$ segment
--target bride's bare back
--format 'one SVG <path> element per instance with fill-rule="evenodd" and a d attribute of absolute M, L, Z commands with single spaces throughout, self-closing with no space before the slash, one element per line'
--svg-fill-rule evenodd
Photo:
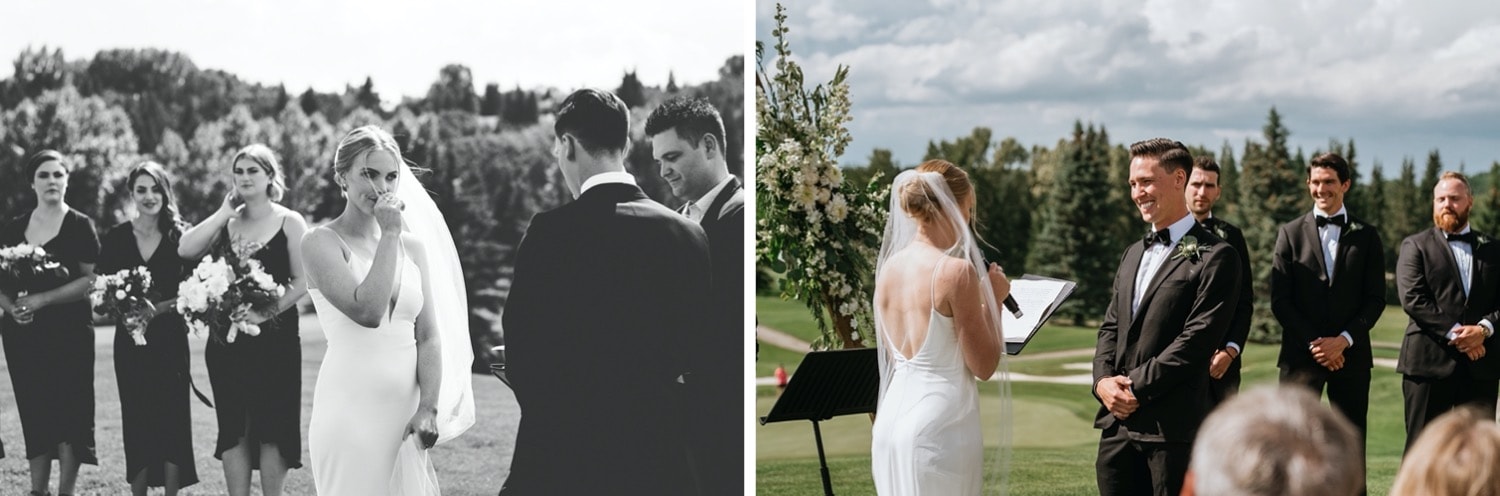
<path fill-rule="evenodd" d="M 1000 356 L 998 332 L 984 315 L 987 311 L 982 302 L 978 279 L 966 260 L 949 256 L 930 244 L 914 243 L 887 260 L 876 282 L 875 301 L 879 317 L 893 349 L 903 357 L 909 359 L 919 353 L 926 339 L 932 312 L 953 319 L 965 363 L 976 377 L 986 379 L 993 374 Z"/>

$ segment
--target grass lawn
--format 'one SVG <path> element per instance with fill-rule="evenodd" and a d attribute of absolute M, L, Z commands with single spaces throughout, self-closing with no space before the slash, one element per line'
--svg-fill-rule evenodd
<path fill-rule="evenodd" d="M 458 439 L 432 449 L 431 455 L 444 495 L 494 495 L 508 472 L 520 412 L 510 391 L 491 375 L 473 375 L 477 423 Z M 76 495 L 111 495 L 130 494 L 126 480 L 118 391 L 114 373 L 112 328 L 96 328 L 95 390 L 95 437 L 100 466 L 85 466 L 81 469 Z M 326 344 L 314 315 L 303 315 L 301 323 L 303 350 L 302 432 L 304 437 L 302 456 L 304 468 L 291 470 L 286 478 L 285 493 L 291 495 L 314 495 L 305 435 L 310 416 L 313 389 Z M 0 439 L 6 441 L 7 457 L 0 461 L 0 486 L 3 494 L 22 494 L 29 486 L 29 474 L 20 422 L 14 407 L 11 381 L 2 380 L 0 387 Z M 221 463 L 212 456 L 218 430 L 214 412 L 194 399 L 191 413 L 194 451 L 200 482 L 181 491 L 185 495 L 226 495 Z M 207 394 L 212 395 L 203 361 L 204 338 L 190 338 L 193 381 Z M 8 368 L 0 358 L 0 369 L 9 375 Z M 52 489 L 56 487 L 56 471 L 54 467 Z M 259 485 L 258 473 L 252 485 Z"/>
<path fill-rule="evenodd" d="M 1031 495 L 1096 494 L 1094 463 L 1099 433 L 1091 427 L 1097 404 L 1085 386 L 1025 383 L 1013 384 L 1014 407 L 1013 430 L 1015 436 L 1011 476 L 1012 494 Z M 788 422 L 757 427 L 756 477 L 758 495 L 820 495 L 822 490 L 811 426 L 808 422 Z M 1399 375 L 1391 369 L 1378 367 L 1372 371 L 1367 462 L 1369 494 L 1386 494 L 1395 476 L 1405 438 Z M 869 468 L 870 418 L 853 414 L 821 423 L 835 493 L 843 495 L 875 494 Z M 1277 345 L 1248 345 L 1243 370 L 1245 388 L 1277 382 Z M 1093 347 L 1094 329 L 1048 326 L 1038 334 L 1026 352 Z M 1036 374 L 1063 375 L 1088 372 L 1063 368 L 1067 363 L 1087 363 L 1088 357 L 1013 362 L 1012 371 Z M 1373 339 L 1399 343 L 1407 319 L 1398 307 L 1388 307 L 1375 329 Z M 983 384 L 981 390 L 986 439 L 993 439 L 998 419 L 994 385 Z M 775 402 L 775 388 L 760 387 L 757 393 L 756 414 L 764 415 Z M 1394 359 L 1397 350 L 1374 350 L 1376 355 Z M 762 298 L 760 312 L 766 312 L 766 299 Z M 806 318 L 802 332 L 813 325 Z M 775 312 L 791 313 L 777 306 Z M 794 301 L 791 310 L 801 310 Z M 772 298 L 772 306 L 783 303 Z"/>

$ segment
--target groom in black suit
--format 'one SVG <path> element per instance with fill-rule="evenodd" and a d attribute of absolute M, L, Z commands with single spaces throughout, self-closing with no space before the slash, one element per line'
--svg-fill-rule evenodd
<path fill-rule="evenodd" d="M 1197 427 L 1211 410 L 1208 367 L 1212 356 L 1223 342 L 1239 300 L 1240 255 L 1223 240 L 1194 221 L 1186 206 L 1185 189 L 1193 159 L 1185 146 L 1173 140 L 1158 138 L 1132 144 L 1129 177 L 1132 199 L 1151 230 L 1143 242 L 1133 243 L 1124 251 L 1114 282 L 1112 298 L 1100 328 L 1093 366 L 1094 394 L 1101 404 L 1094 426 L 1102 430 L 1096 469 L 1100 493 L 1105 496 L 1152 494 L 1166 496 L 1180 493 Z"/>
<path fill-rule="evenodd" d="M 1322 153 L 1309 161 L 1307 185 L 1314 204 L 1313 211 L 1281 226 L 1275 244 L 1271 281 L 1272 311 L 1284 331 L 1278 362 L 1282 384 L 1302 384 L 1320 395 L 1326 385 L 1329 402 L 1358 428 L 1363 448 L 1367 432 L 1367 418 L 1372 362 L 1369 331 L 1380 317 L 1385 305 L 1384 248 L 1377 228 L 1349 214 L 1344 204 L 1344 196 L 1351 184 L 1349 164 L 1336 153 Z"/>
<path fill-rule="evenodd" d="M 696 412 L 693 417 L 695 462 L 703 476 L 704 494 L 734 494 L 743 490 L 743 427 L 750 419 L 744 415 L 743 345 L 749 338 L 744 321 L 745 242 L 744 189 L 737 177 L 728 173 L 723 122 L 717 110 L 704 99 L 679 97 L 666 101 L 651 113 L 644 128 L 652 143 L 652 155 L 675 196 L 685 201 L 678 212 L 702 226 L 707 235 L 711 252 L 713 288 L 707 318 L 687 348 L 694 365 L 688 385 Z"/>
<path fill-rule="evenodd" d="M 1445 172 L 1434 189 L 1433 219 L 1436 226 L 1409 236 L 1402 243 L 1397 265 L 1397 285 L 1403 309 L 1410 318 L 1397 367 L 1402 376 L 1408 450 L 1429 421 L 1459 405 L 1470 404 L 1484 411 L 1487 418 L 1493 418 L 1497 397 L 1496 354 L 1495 324 L 1500 322 L 1500 242 L 1471 229 L 1468 222 L 1473 201 L 1467 180 L 1461 173 Z"/>
<path fill-rule="evenodd" d="M 561 103 L 556 119 L 554 153 L 567 186 L 577 200 L 533 217 L 517 253 L 514 278 L 503 316 L 508 375 L 522 412 L 509 476 L 501 493 L 505 495 L 617 494 L 696 494 L 697 475 L 687 445 L 685 384 L 691 365 L 684 347 L 702 327 L 710 285 L 708 240 L 701 227 L 646 197 L 622 164 L 628 148 L 629 114 L 625 103 L 609 92 L 585 88 L 574 93 Z"/>

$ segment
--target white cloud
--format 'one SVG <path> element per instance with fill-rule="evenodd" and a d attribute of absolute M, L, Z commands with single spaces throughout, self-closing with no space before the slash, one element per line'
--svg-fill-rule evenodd
<path fill-rule="evenodd" d="M 1332 138 L 1356 138 L 1367 152 L 1387 155 L 1386 163 L 1428 148 L 1453 131 L 1454 154 L 1471 164 L 1500 159 L 1500 148 L 1480 146 L 1478 136 L 1500 136 L 1500 119 L 1481 119 L 1500 111 L 1500 2 L 1425 3 L 1381 0 L 1274 0 L 1258 2 L 1204 2 L 1192 0 L 967 2 L 935 1 L 865 9 L 864 4 L 845 0 L 841 9 L 819 1 L 820 8 L 860 12 L 861 32 L 830 41 L 791 37 L 811 80 L 826 79 L 837 64 L 849 64 L 855 115 L 870 141 L 857 131 L 850 153 L 857 162 L 877 143 L 910 143 L 894 151 L 909 161 L 920 157 L 927 140 L 956 137 L 1000 114 L 995 133 L 1047 144 L 1070 131 L 1073 118 L 1092 119 L 1109 126 L 1117 142 L 1139 137 L 1121 132 L 1156 135 L 1175 130 L 1185 139 L 1213 146 L 1227 137 L 1243 141 L 1243 129 L 1258 130 L 1269 107 L 1278 106 L 1297 140 L 1311 148 Z M 788 9 L 792 26 L 809 21 L 805 7 L 795 4 Z M 769 15 L 758 20 L 757 39 L 767 38 Z"/>

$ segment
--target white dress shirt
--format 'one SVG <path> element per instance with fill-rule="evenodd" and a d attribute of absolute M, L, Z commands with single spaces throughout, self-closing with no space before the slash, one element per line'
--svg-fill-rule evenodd
<path fill-rule="evenodd" d="M 695 201 L 685 204 L 683 212 L 689 219 L 700 224 L 707 210 L 711 207 L 714 200 L 721 191 L 729 185 L 734 176 L 732 175 L 726 175 L 717 185 Z"/>
<path fill-rule="evenodd" d="M 1473 258 L 1473 246 L 1466 242 L 1451 240 L 1446 242 L 1451 251 L 1460 276 L 1462 288 L 1466 298 L 1470 293 L 1472 282 Z M 1482 319 L 1479 324 L 1487 329 L 1487 334 L 1494 334 L 1494 325 L 1487 319 Z M 1456 336 L 1455 330 L 1460 327 L 1462 323 L 1455 323 L 1448 337 L 1451 339 Z M 1465 234 L 1470 232 L 1470 227 L 1466 225 L 1456 234 Z"/>
<path fill-rule="evenodd" d="M 1137 272 L 1132 300 L 1132 315 L 1136 312 L 1143 296 L 1148 286 L 1162 265 L 1168 258 L 1179 242 L 1196 223 L 1195 217 L 1189 214 L 1168 226 L 1170 244 L 1157 243 L 1147 248 L 1144 252 Z"/>
<path fill-rule="evenodd" d="M 602 184 L 617 183 L 635 185 L 637 184 L 633 175 L 627 172 L 621 171 L 610 171 L 596 174 L 586 179 L 580 187 L 579 196 L 580 196 L 591 188 Z"/>
<path fill-rule="evenodd" d="M 1325 271 L 1330 284 L 1332 282 L 1337 254 L 1337 248 L 1344 228 L 1330 223 L 1318 228 L 1319 235 L 1325 262 Z M 1336 213 L 1328 214 L 1315 207 L 1314 212 L 1317 217 L 1331 217 L 1344 214 L 1346 223 L 1350 221 L 1346 206 L 1342 206 Z M 1346 330 L 1341 333 L 1351 347 L 1355 344 L 1351 335 Z"/>

